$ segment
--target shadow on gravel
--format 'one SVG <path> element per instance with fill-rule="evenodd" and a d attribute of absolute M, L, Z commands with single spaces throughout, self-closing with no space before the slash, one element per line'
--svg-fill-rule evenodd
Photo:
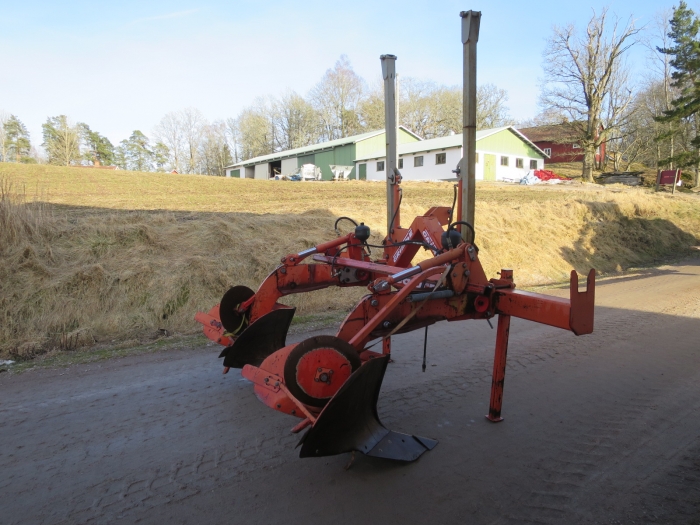
<path fill-rule="evenodd" d="M 495 426 L 484 419 L 490 391 L 494 334 L 483 322 L 439 323 L 430 329 L 428 372 L 421 373 L 423 342 L 419 333 L 398 335 L 379 401 L 379 416 L 387 428 L 437 438 L 441 443 L 415 463 L 404 465 L 357 455 L 354 466 L 345 472 L 350 454 L 301 461 L 289 428 L 299 420 L 272 412 L 254 398 L 251 385 L 234 372 L 222 377 L 216 353 L 183 353 L 170 359 L 136 356 L 122 359 L 117 367 L 62 369 L 53 374 L 2 377 L 0 440 L 4 523 L 111 523 L 115 521 L 153 523 L 385 523 L 616 523 L 648 523 L 651 515 L 660 523 L 692 523 L 692 512 L 700 507 L 700 465 L 697 461 L 700 401 L 700 318 L 602 307 L 597 308 L 595 333 L 582 337 L 514 318 L 505 383 L 504 422 Z M 659 308 L 674 306 L 669 298 L 660 297 Z M 629 285 L 618 292 L 631 294 Z"/>

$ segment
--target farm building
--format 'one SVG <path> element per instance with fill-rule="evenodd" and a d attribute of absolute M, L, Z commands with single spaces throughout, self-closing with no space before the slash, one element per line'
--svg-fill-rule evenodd
<path fill-rule="evenodd" d="M 584 155 L 583 150 L 575 137 L 579 136 L 578 128 L 585 126 L 586 122 L 565 122 L 560 124 L 539 126 L 519 129 L 521 133 L 534 143 L 548 155 L 545 163 L 578 162 L 583 161 Z M 599 166 L 606 153 L 606 145 L 604 141 L 596 150 L 595 163 Z"/>
<path fill-rule="evenodd" d="M 476 180 L 519 180 L 532 169 L 540 169 L 544 168 L 545 153 L 512 126 L 476 131 Z M 452 172 L 457 166 L 462 156 L 462 134 L 456 134 L 450 136 L 401 144 L 398 148 L 399 156 L 399 167 L 404 180 L 446 180 L 455 179 L 456 175 Z M 360 179 L 375 180 L 385 180 L 385 166 L 386 154 L 383 147 L 367 155 L 359 155 L 355 160 Z"/>
<path fill-rule="evenodd" d="M 291 175 L 304 165 L 310 164 L 318 166 L 321 171 L 322 180 L 333 180 L 333 170 L 350 172 L 347 178 L 356 179 L 355 158 L 363 157 L 372 152 L 385 148 L 386 140 L 384 130 L 378 130 L 314 145 L 270 154 L 249 159 L 226 167 L 226 177 L 265 179 L 271 179 L 278 175 Z M 399 144 L 411 143 L 422 139 L 404 127 L 400 127 L 398 136 Z"/>

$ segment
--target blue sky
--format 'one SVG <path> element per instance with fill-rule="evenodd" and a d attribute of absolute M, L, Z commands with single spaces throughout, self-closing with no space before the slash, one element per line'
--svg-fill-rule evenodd
<path fill-rule="evenodd" d="M 460 11 L 471 9 L 483 12 L 479 44 L 478 83 L 492 82 L 508 91 L 511 114 L 516 120 L 535 116 L 544 41 L 553 26 L 572 22 L 583 27 L 593 12 L 605 6 L 624 19 L 633 14 L 639 26 L 650 22 L 655 13 L 679 3 L 675 0 L 619 0 L 579 2 L 540 0 L 440 1 L 434 2 L 357 0 L 352 2 L 309 1 L 189 0 L 163 1 L 0 1 L 0 109 L 17 115 L 29 128 L 33 144 L 41 144 L 41 124 L 50 116 L 65 114 L 108 136 L 115 145 L 137 128 L 148 135 L 165 113 L 189 107 L 199 108 L 209 120 L 231 117 L 262 95 L 278 95 L 290 88 L 304 95 L 343 53 L 348 55 L 356 72 L 370 82 L 380 77 L 380 54 L 396 53 L 398 74 L 454 85 L 461 83 Z M 644 72 L 644 52 L 640 46 L 630 58 L 631 65 L 639 74 Z M 695 0 L 687 3 L 698 12 Z"/>

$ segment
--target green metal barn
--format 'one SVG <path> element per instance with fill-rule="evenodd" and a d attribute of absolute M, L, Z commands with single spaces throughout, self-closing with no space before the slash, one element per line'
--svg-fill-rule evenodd
<path fill-rule="evenodd" d="M 345 167 L 350 171 L 348 179 L 366 179 L 366 174 L 360 169 L 358 174 L 355 165 L 355 159 L 364 157 L 385 147 L 386 139 L 384 130 L 378 130 L 357 135 L 300 148 L 270 154 L 249 159 L 226 167 L 226 176 L 241 178 L 270 179 L 276 176 L 287 176 L 298 171 L 301 166 L 311 164 L 320 168 L 322 180 L 333 180 L 333 167 Z M 399 127 L 398 139 L 400 144 L 419 141 L 422 139 L 404 127 Z"/>

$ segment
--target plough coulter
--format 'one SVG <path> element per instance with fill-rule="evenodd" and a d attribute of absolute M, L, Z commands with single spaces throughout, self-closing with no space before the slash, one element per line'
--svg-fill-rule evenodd
<path fill-rule="evenodd" d="M 225 347 L 221 353 L 225 374 L 231 368 L 242 368 L 242 375 L 253 383 L 257 398 L 270 408 L 302 419 L 291 431 L 306 431 L 301 440 L 301 457 L 318 457 L 356 451 L 372 456 L 411 462 L 436 445 L 437 440 L 390 431 L 381 424 L 377 412 L 376 403 L 391 354 L 391 336 L 427 327 L 440 321 L 488 320 L 498 315 L 495 355 L 488 420 L 500 422 L 510 320 L 513 316 L 571 331 L 579 336 L 593 331 L 595 270 L 588 274 L 586 292 L 579 292 L 576 271 L 571 271 L 570 298 L 566 299 L 516 290 L 511 269 L 502 269 L 498 277 L 488 279 L 480 262 L 474 226 L 475 95 L 476 91 L 475 64 L 480 12 L 461 12 L 465 65 L 464 144 L 462 162 L 456 171 L 459 179 L 452 207 L 434 207 L 412 220 L 409 227 L 400 226 L 401 176 L 397 166 L 397 129 L 395 109 L 395 55 L 381 56 L 385 90 L 387 153 L 387 230 L 381 258 L 370 260 L 369 248 L 370 228 L 355 222 L 353 232 L 283 258 L 255 292 L 244 286 L 233 286 L 210 312 L 195 315 L 209 338 Z M 295 309 L 283 303 L 284 296 L 332 287 L 362 286 L 369 291 L 346 317 L 335 336 L 317 336 L 287 346 L 286 337 Z M 413 260 L 420 248 L 430 251 L 433 256 L 414 265 Z"/>

